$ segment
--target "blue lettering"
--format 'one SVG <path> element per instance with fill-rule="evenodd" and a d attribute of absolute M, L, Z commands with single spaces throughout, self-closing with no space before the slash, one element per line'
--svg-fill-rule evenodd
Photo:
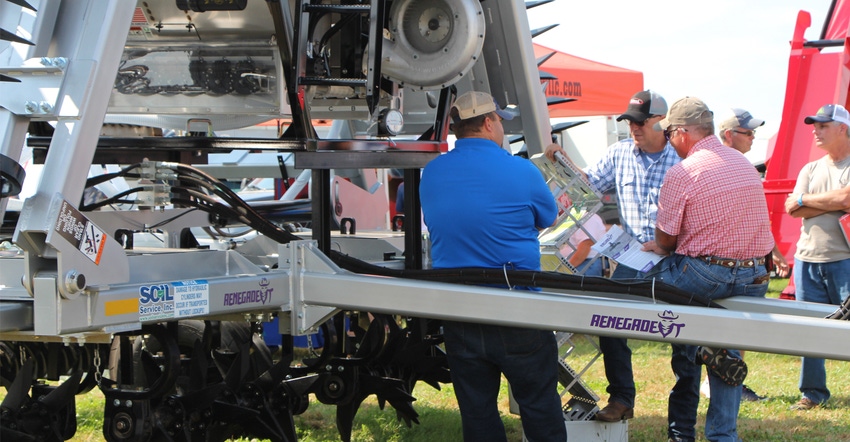
<path fill-rule="evenodd" d="M 170 286 L 166 283 L 161 285 L 144 286 L 139 288 L 139 299 L 142 304 L 166 301 L 173 301 L 173 296 L 170 290 Z"/>

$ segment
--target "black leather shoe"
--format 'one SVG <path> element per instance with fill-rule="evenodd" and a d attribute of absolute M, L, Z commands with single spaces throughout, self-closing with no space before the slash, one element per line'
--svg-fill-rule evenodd
<path fill-rule="evenodd" d="M 607 422 L 618 422 L 622 420 L 630 419 L 634 417 L 634 409 L 616 401 L 611 401 L 605 407 L 596 413 L 596 420 Z"/>

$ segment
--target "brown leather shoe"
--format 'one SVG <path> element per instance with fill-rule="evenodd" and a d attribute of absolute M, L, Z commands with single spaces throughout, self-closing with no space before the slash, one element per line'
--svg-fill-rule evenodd
<path fill-rule="evenodd" d="M 634 409 L 616 401 L 609 401 L 608 405 L 596 413 L 596 420 L 607 422 L 616 422 L 633 418 L 634 414 Z"/>

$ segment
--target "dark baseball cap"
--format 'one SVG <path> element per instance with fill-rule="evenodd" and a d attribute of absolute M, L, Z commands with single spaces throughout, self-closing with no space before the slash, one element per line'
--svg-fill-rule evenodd
<path fill-rule="evenodd" d="M 624 119 L 639 123 L 644 121 L 654 115 L 666 115 L 668 108 L 667 104 L 664 98 L 655 92 L 650 90 L 646 90 L 636 93 L 630 100 L 628 108 L 626 112 L 619 116 L 616 120 L 621 121 Z"/>

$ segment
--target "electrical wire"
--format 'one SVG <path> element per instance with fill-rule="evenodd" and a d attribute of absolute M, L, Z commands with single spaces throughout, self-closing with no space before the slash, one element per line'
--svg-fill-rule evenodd
<path fill-rule="evenodd" d="M 199 209 L 195 208 L 191 209 L 162 221 L 146 227 L 150 228 L 157 228 L 167 224 L 175 220 Z"/>
<path fill-rule="evenodd" d="M 87 205 L 81 205 L 79 209 L 81 211 L 92 211 L 102 207 L 116 203 L 132 203 L 135 201 L 121 200 L 122 197 L 144 190 L 144 187 L 136 187 L 121 192 L 106 199 L 98 202 Z"/>
<path fill-rule="evenodd" d="M 137 163 L 124 168 L 119 171 L 105 174 L 94 177 L 88 178 L 85 185 L 86 188 L 93 187 L 97 185 L 115 178 L 122 177 L 127 177 L 138 178 L 141 176 L 138 174 L 129 174 L 129 171 L 141 167 L 141 163 Z"/>

